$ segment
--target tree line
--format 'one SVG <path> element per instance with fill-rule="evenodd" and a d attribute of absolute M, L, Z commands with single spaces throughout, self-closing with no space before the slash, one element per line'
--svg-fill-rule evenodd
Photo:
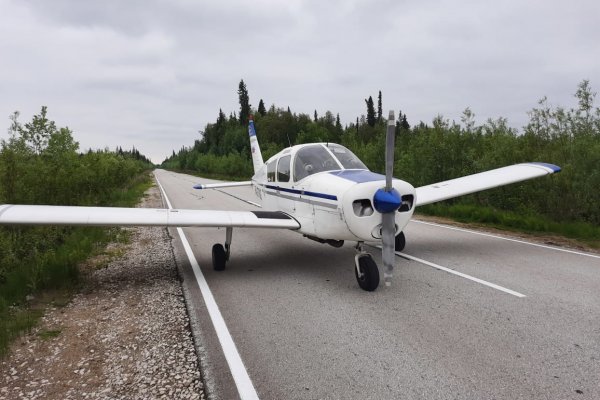
<path fill-rule="evenodd" d="M 125 150 L 119 147 L 114 151 L 102 150 L 79 152 L 79 144 L 74 140 L 72 131 L 67 127 L 57 127 L 54 121 L 48 118 L 46 107 L 42 107 L 41 112 L 25 123 L 20 123 L 18 111 L 10 115 L 9 139 L 0 141 L 0 204 L 33 204 L 102 206 L 131 204 L 132 196 L 128 189 L 146 179 L 143 173 L 153 166 L 137 149 Z M 105 230 L 98 228 L 47 227 L 28 227 L 2 226 L 0 230 L 0 318 L 3 322 L 0 332 L 0 356 L 4 350 L 9 338 L 20 330 L 20 319 L 16 317 L 18 310 L 10 307 L 22 302 L 27 295 L 46 287 L 56 288 L 72 285 L 76 282 L 78 273 L 76 262 L 85 258 L 97 243 L 106 239 Z M 29 322 L 30 314 L 26 311 L 22 311 Z"/>
<path fill-rule="evenodd" d="M 439 115 L 430 123 L 409 124 L 406 114 L 399 112 L 396 125 L 395 176 L 410 182 L 416 187 L 521 162 L 546 162 L 558 165 L 563 169 L 560 174 L 551 177 L 508 186 L 449 201 L 444 204 L 470 204 L 517 212 L 523 215 L 541 215 L 558 222 L 581 222 L 600 225 L 600 197 L 597 193 L 600 183 L 600 109 L 594 105 L 595 95 L 588 81 L 584 80 L 578 85 L 575 95 L 577 107 L 569 108 L 551 106 L 545 97 L 528 113 L 529 120 L 521 132 L 511 127 L 505 118 L 489 119 L 480 125 L 476 123 L 474 113 L 468 108 L 464 111 L 460 122 L 450 121 Z M 342 127 L 339 117 L 328 110 L 322 116 L 299 113 L 273 105 L 267 110 L 261 98 L 257 111 L 251 108 L 245 84 L 242 80 L 238 93 L 240 97 L 240 117 L 253 112 L 259 141 L 265 159 L 290 145 L 312 142 L 334 142 L 343 144 L 357 154 L 372 171 L 384 172 L 385 121 L 382 115 L 381 92 L 379 92 L 377 111 L 371 96 L 366 99 L 366 114 L 356 118 L 354 122 Z M 247 179 L 253 174 L 246 128 L 247 119 L 238 117 L 233 113 L 227 116 L 220 109 L 216 122 L 207 124 L 200 139 L 172 154 L 162 163 L 165 168 L 194 171 L 204 174 Z"/>

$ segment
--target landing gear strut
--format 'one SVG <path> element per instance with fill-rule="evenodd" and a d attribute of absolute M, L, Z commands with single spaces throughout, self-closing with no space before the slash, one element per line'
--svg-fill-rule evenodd
<path fill-rule="evenodd" d="M 356 245 L 357 254 L 355 257 L 355 275 L 358 283 L 361 288 L 366 291 L 373 291 L 378 287 L 380 279 L 377 265 L 370 254 L 364 251 L 361 242 Z"/>
<path fill-rule="evenodd" d="M 232 228 L 227 226 L 226 231 L 226 239 L 224 247 L 221 243 L 213 245 L 212 250 L 212 258 L 213 266 L 214 270 L 218 271 L 222 271 L 225 269 L 226 263 L 229 259 L 230 255 L 230 251 L 232 239 Z"/>

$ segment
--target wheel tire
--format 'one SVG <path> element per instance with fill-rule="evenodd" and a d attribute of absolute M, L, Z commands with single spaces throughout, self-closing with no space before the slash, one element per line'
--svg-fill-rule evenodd
<path fill-rule="evenodd" d="M 226 261 L 226 253 L 224 248 L 222 244 L 215 244 L 212 248 L 212 258 L 213 266 L 214 270 L 218 271 L 222 271 L 225 269 Z"/>
<path fill-rule="evenodd" d="M 406 242 L 405 236 L 403 232 L 400 232 L 395 238 L 395 251 L 400 252 L 405 248 Z"/>
<path fill-rule="evenodd" d="M 355 267 L 355 275 L 358 283 L 361 288 L 366 291 L 374 291 L 378 287 L 380 279 L 379 275 L 379 271 L 377 265 L 373 259 L 371 255 L 367 254 L 362 256 L 358 258 L 359 268 L 363 276 L 359 276 L 357 269 Z"/>

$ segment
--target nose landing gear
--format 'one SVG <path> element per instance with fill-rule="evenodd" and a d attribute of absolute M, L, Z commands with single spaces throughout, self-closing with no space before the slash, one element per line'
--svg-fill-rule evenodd
<path fill-rule="evenodd" d="M 361 288 L 366 291 L 373 291 L 378 287 L 380 279 L 377 265 L 370 254 L 364 251 L 361 242 L 356 245 L 357 254 L 355 257 L 355 275 L 358 283 Z"/>
<path fill-rule="evenodd" d="M 406 241 L 404 233 L 401 231 L 395 238 L 395 251 L 397 252 L 401 252 L 404 248 L 406 244 Z"/>

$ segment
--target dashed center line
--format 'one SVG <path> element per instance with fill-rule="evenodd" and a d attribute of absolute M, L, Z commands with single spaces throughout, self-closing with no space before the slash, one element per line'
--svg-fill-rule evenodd
<path fill-rule="evenodd" d="M 415 261 L 434 268 L 440 270 L 444 271 L 449 273 L 472 281 L 506 293 L 523 299 L 526 295 L 499 285 L 484 280 L 455 270 L 450 268 L 445 267 L 435 263 L 421 259 L 417 257 L 409 255 L 405 253 L 399 252 L 394 252 L 398 256 L 410 260 Z M 377 247 L 375 248 L 381 249 L 380 245 L 370 247 Z"/>
<path fill-rule="evenodd" d="M 395 252 L 398 256 L 424 264 L 432 267 L 464 278 L 481 284 L 512 295 L 523 299 L 526 295 L 493 283 L 483 280 L 443 266 L 406 254 L 407 253 Z"/>

